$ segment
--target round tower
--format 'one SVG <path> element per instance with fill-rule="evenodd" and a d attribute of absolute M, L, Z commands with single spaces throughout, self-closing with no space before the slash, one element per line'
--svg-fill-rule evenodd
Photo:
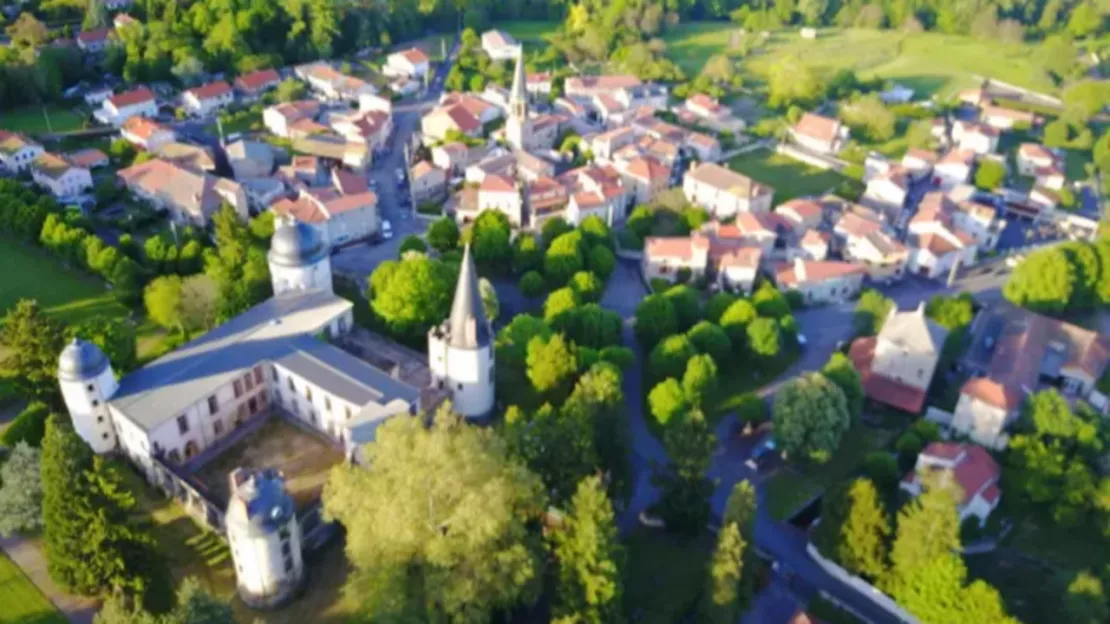
<path fill-rule="evenodd" d="M 293 502 L 285 489 L 283 476 L 274 469 L 255 471 L 238 468 L 229 474 L 230 494 L 225 519 L 226 531 L 236 571 L 238 593 L 247 605 L 257 608 L 276 606 L 292 596 L 303 579 L 302 537 Z"/>
<path fill-rule="evenodd" d="M 60 354 L 58 368 L 58 378 L 63 399 L 77 433 L 98 454 L 108 453 L 116 448 L 116 434 L 107 402 L 116 392 L 118 385 L 109 361 L 99 347 L 92 343 L 75 338 Z"/>
<path fill-rule="evenodd" d="M 454 410 L 467 418 L 479 418 L 488 415 L 493 408 L 495 396 L 493 333 L 482 306 L 477 273 L 468 245 L 465 252 L 449 318 L 441 325 L 430 329 L 428 342 L 430 367 L 434 384 L 451 391 Z"/>
<path fill-rule="evenodd" d="M 318 289 L 332 291 L 332 279 L 328 245 L 323 236 L 313 227 L 303 223 L 279 218 L 275 223 L 275 228 L 268 257 L 273 289 L 275 296 L 286 292 Z"/>

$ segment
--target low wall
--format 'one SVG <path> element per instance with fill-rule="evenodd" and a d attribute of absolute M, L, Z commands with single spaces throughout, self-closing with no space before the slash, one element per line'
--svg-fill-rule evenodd
<path fill-rule="evenodd" d="M 814 561 L 833 577 L 847 585 L 902 622 L 909 624 L 918 624 L 918 620 L 904 610 L 892 599 L 862 579 L 852 575 L 835 563 L 824 558 L 812 543 L 808 543 L 806 548 L 808 553 Z"/>
<path fill-rule="evenodd" d="M 818 168 L 825 170 L 839 171 L 847 165 L 845 162 L 830 156 L 820 155 L 787 143 L 781 143 L 775 148 L 776 153 L 787 156 L 794 159 Z"/>

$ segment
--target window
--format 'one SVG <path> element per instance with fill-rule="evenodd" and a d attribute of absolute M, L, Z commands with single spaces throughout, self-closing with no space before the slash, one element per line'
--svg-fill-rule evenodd
<path fill-rule="evenodd" d="M 251 415 L 256 413 L 258 409 L 258 405 L 256 399 L 253 397 L 248 400 L 248 409 Z"/>
<path fill-rule="evenodd" d="M 102 424 L 104 420 L 104 418 L 102 415 L 97 417 L 97 422 L 98 424 Z"/>
<path fill-rule="evenodd" d="M 243 392 L 243 388 L 241 380 L 234 380 L 233 384 L 234 396 L 235 398 L 239 398 Z"/>
<path fill-rule="evenodd" d="M 348 421 L 352 418 L 352 412 L 350 408 L 351 407 L 345 407 L 345 416 Z"/>
<path fill-rule="evenodd" d="M 316 422 L 316 415 L 314 411 L 310 408 L 308 411 L 309 418 L 311 423 L 315 424 Z"/>
<path fill-rule="evenodd" d="M 263 383 L 264 375 L 262 366 L 259 365 L 254 368 L 254 381 L 256 385 L 260 385 Z"/>
<path fill-rule="evenodd" d="M 222 420 L 216 420 L 214 424 L 214 432 L 216 436 L 222 436 L 224 431 L 223 424 Z"/>
<path fill-rule="evenodd" d="M 330 397 L 325 397 L 324 399 L 325 411 L 330 414 L 331 412 L 331 404 Z"/>
<path fill-rule="evenodd" d="M 179 433 L 184 434 L 188 433 L 189 429 L 188 421 L 186 416 L 182 415 L 177 417 L 177 422 L 179 430 Z"/>
<path fill-rule="evenodd" d="M 210 414 L 215 414 L 218 410 L 218 403 L 217 399 L 215 395 L 209 397 L 207 403 L 208 403 L 208 407 Z"/>
<path fill-rule="evenodd" d="M 305 395 L 306 399 L 307 400 L 311 402 L 313 400 L 311 388 L 310 387 L 306 385 L 305 391 Z"/>
<path fill-rule="evenodd" d="M 462 391 L 463 387 L 462 383 L 461 382 L 457 384 L 457 389 L 458 391 Z"/>
<path fill-rule="evenodd" d="M 276 367 L 271 369 L 273 381 L 277 382 L 279 381 L 278 374 Z"/>
<path fill-rule="evenodd" d="M 287 526 L 279 529 L 279 538 L 282 540 L 288 540 L 290 536 L 290 532 Z"/>
<path fill-rule="evenodd" d="M 281 550 L 283 555 L 287 557 L 291 555 L 291 546 L 289 542 L 283 542 Z"/>
<path fill-rule="evenodd" d="M 94 399 L 91 404 L 93 408 L 99 406 L 99 400 Z"/>
<path fill-rule="evenodd" d="M 293 561 L 291 557 L 287 556 L 284 560 L 284 568 L 287 573 L 292 571 L 293 567 Z"/>
<path fill-rule="evenodd" d="M 102 434 L 102 439 L 107 440 L 108 438 L 108 434 L 109 433 L 105 432 L 103 433 Z"/>
<path fill-rule="evenodd" d="M 287 379 L 287 383 L 288 387 L 291 392 L 295 392 L 296 390 L 294 381 L 292 377 L 288 377 Z"/>
<path fill-rule="evenodd" d="M 244 419 L 248 416 L 247 409 L 247 404 L 241 404 L 237 410 L 237 414 L 239 419 Z"/>
<path fill-rule="evenodd" d="M 94 387 L 92 384 L 88 384 L 87 386 L 87 390 L 88 392 L 92 392 L 94 391 Z"/>
<path fill-rule="evenodd" d="M 249 392 L 254 389 L 254 383 L 252 375 L 249 373 L 243 377 L 243 381 L 246 391 Z"/>

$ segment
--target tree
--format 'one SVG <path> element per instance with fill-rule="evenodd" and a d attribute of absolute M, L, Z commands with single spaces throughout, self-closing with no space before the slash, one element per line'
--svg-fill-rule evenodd
<path fill-rule="evenodd" d="M 652 294 L 642 300 L 635 310 L 635 334 L 640 343 L 646 348 L 652 348 L 665 337 L 674 334 L 678 329 L 678 319 L 672 303 L 664 296 L 660 294 Z"/>
<path fill-rule="evenodd" d="M 94 317 L 71 326 L 68 333 L 72 336 L 81 338 L 98 346 L 109 360 L 117 374 L 126 373 L 135 368 L 138 362 L 136 337 L 136 333 L 133 326 L 121 320 Z"/>
<path fill-rule="evenodd" d="M 386 261 L 379 264 L 370 277 L 370 305 L 375 314 L 381 318 L 395 336 L 411 339 L 419 339 L 433 326 L 443 321 L 449 313 L 456 277 L 455 269 L 440 261 L 422 255 L 408 256 L 400 261 Z"/>
<path fill-rule="evenodd" d="M 460 236 L 458 226 L 455 220 L 450 217 L 444 216 L 433 222 L 429 227 L 426 235 L 428 243 L 435 249 L 441 253 L 445 253 L 457 248 Z"/>
<path fill-rule="evenodd" d="M 655 475 L 655 481 L 662 491 L 656 509 L 669 528 L 679 532 L 692 534 L 702 530 L 708 519 L 710 511 L 709 499 L 713 491 L 713 484 L 706 475 L 716 444 L 716 438 L 711 427 L 700 410 L 692 409 L 665 430 L 663 440 L 670 461 L 667 467 Z"/>
<path fill-rule="evenodd" d="M 616 260 L 614 254 L 608 247 L 600 245 L 596 245 L 590 251 L 588 255 L 588 265 L 590 270 L 603 280 L 607 280 L 614 271 L 616 264 Z"/>
<path fill-rule="evenodd" d="M 0 468 L 0 536 L 8 537 L 17 532 L 36 532 L 42 529 L 42 488 L 40 476 L 41 451 L 24 442 L 20 442 L 13 447 L 6 461 Z"/>
<path fill-rule="evenodd" d="M 272 294 L 268 263 L 265 252 L 259 247 L 252 235 L 249 227 L 244 223 L 231 205 L 225 203 L 213 214 L 212 221 L 216 244 L 216 249 L 205 251 L 204 272 L 216 285 L 219 296 L 219 318 L 226 319 L 233 317 L 265 299 Z"/>
<path fill-rule="evenodd" d="M 1068 585 L 1064 599 L 1064 610 L 1070 621 L 1076 624 L 1093 624 L 1110 620 L 1110 609 L 1101 579 L 1087 570 L 1080 570 Z"/>
<path fill-rule="evenodd" d="M 179 315 L 187 332 L 206 331 L 217 325 L 220 301 L 218 287 L 212 279 L 202 273 L 182 279 Z"/>
<path fill-rule="evenodd" d="M 527 376 L 537 392 L 550 398 L 556 403 L 569 392 L 571 383 L 578 368 L 574 345 L 570 343 L 559 333 L 546 338 L 535 336 L 527 344 Z"/>
<path fill-rule="evenodd" d="M 751 352 L 760 358 L 770 359 L 778 356 L 781 349 L 781 337 L 778 323 L 772 318 L 759 317 L 753 320 L 747 327 L 747 343 Z"/>
<path fill-rule="evenodd" d="M 868 478 L 881 490 L 887 492 L 892 491 L 901 477 L 901 473 L 896 458 L 886 451 L 873 451 L 865 455 L 862 470 L 863 474 Z"/>
<path fill-rule="evenodd" d="M 550 323 L 555 323 L 564 319 L 580 305 L 580 300 L 576 291 L 570 287 L 563 287 L 550 293 L 544 303 L 544 319 Z"/>
<path fill-rule="evenodd" d="M 718 541 L 709 565 L 707 584 L 702 610 L 704 620 L 711 622 L 732 623 L 736 621 L 739 609 L 740 585 L 743 571 L 744 555 L 747 545 L 736 523 L 730 523 L 723 526 L 718 534 Z"/>
<path fill-rule="evenodd" d="M 558 621 L 570 621 L 596 624 L 621 620 L 621 613 L 623 552 L 616 527 L 614 513 L 600 478 L 592 475 L 579 484 L 563 522 L 552 533 L 553 551 L 557 564 L 557 579 L 556 601 L 553 612 Z"/>
<path fill-rule="evenodd" d="M 414 234 L 410 234 L 403 239 L 399 247 L 398 256 L 402 259 L 407 253 L 414 252 L 423 254 L 427 252 L 427 245 L 422 238 Z"/>
<path fill-rule="evenodd" d="M 560 235 L 552 241 L 545 254 L 544 261 L 544 272 L 549 284 L 555 287 L 565 285 L 574 274 L 582 270 L 585 266 L 582 233 L 578 231 L 572 231 Z"/>
<path fill-rule="evenodd" d="M 790 454 L 799 454 L 814 462 L 825 463 L 838 447 L 842 436 L 851 425 L 844 394 L 837 386 L 819 374 L 812 373 L 790 380 L 776 392 L 772 414 L 776 441 L 783 450 Z"/>
<path fill-rule="evenodd" d="M 822 375 L 840 388 L 844 395 L 849 413 L 854 422 L 862 412 L 864 396 L 860 376 L 852 361 L 844 353 L 834 352 L 828 361 L 820 371 Z"/>
<path fill-rule="evenodd" d="M 514 271 L 519 273 L 542 270 L 544 252 L 535 236 L 527 233 L 520 233 L 513 242 L 513 256 L 512 263 Z"/>
<path fill-rule="evenodd" d="M 604 291 L 605 285 L 594 273 L 587 271 L 579 271 L 572 276 L 569 285 L 575 292 L 581 301 L 588 303 L 595 303 L 601 300 Z"/>
<path fill-rule="evenodd" d="M 1012 272 L 1003 288 L 1003 295 L 1013 303 L 1039 313 L 1052 314 L 1060 314 L 1066 309 L 1072 297 L 1076 277 L 1075 272 L 1064 251 L 1054 247 L 1038 250 L 1029 254 Z"/>
<path fill-rule="evenodd" d="M 695 355 L 688 361 L 682 380 L 682 385 L 688 399 L 692 404 L 704 406 L 704 402 L 715 393 L 718 383 L 718 369 L 713 359 L 707 355 Z"/>
<path fill-rule="evenodd" d="M 479 283 L 479 290 L 484 313 L 487 319 L 492 323 L 499 317 L 500 309 L 500 305 L 497 291 L 491 282 L 485 278 L 480 278 Z"/>
<path fill-rule="evenodd" d="M 747 344 L 747 327 L 757 316 L 755 308 L 747 299 L 739 299 L 731 304 L 720 317 L 720 326 L 727 334 L 732 342 L 733 349 L 738 349 Z"/>
<path fill-rule="evenodd" d="M 978 188 L 989 191 L 993 191 L 1003 184 L 1005 180 L 1006 170 L 1003 164 L 990 160 L 983 160 L 979 164 L 975 174 L 975 184 Z"/>
<path fill-rule="evenodd" d="M 443 408 L 429 429 L 420 419 L 390 418 L 377 430 L 376 439 L 367 450 L 373 459 L 364 466 L 343 465 L 333 468 L 322 495 L 326 519 L 339 521 L 347 530 L 346 555 L 354 569 L 345 588 L 346 595 L 358 601 L 366 617 L 376 620 L 413 621 L 490 621 L 494 614 L 531 601 L 537 596 L 541 581 L 542 553 L 529 527 L 538 520 L 545 504 L 541 481 L 510 456 L 505 444 L 493 430 L 472 426 Z"/>
<path fill-rule="evenodd" d="M 777 319 L 790 315 L 792 311 L 791 305 L 785 295 L 768 282 L 764 282 L 752 295 L 752 304 L 755 308 L 759 316 Z"/>
<path fill-rule="evenodd" d="M 776 61 L 770 68 L 768 72 L 768 99 L 771 106 L 778 109 L 783 109 L 793 104 L 805 106 L 816 102 L 822 95 L 823 87 L 820 79 L 809 66 L 796 57 L 792 56 L 785 56 Z"/>
<path fill-rule="evenodd" d="M 511 229 L 507 216 L 499 211 L 487 210 L 481 212 L 472 225 L 470 242 L 475 261 L 481 266 L 502 270 L 510 266 L 513 258 L 513 251 L 511 243 Z"/>
<path fill-rule="evenodd" d="M 701 321 L 691 328 L 686 335 L 690 342 L 698 352 L 708 355 L 719 365 L 726 363 L 732 351 L 732 343 L 727 333 L 719 326 L 707 321 Z"/>
<path fill-rule="evenodd" d="M 35 300 L 21 299 L 4 317 L 0 327 L 0 345 L 8 354 L 0 363 L 11 375 L 12 383 L 19 394 L 25 397 L 51 402 L 58 397 L 57 370 L 58 358 L 64 346 L 63 330 L 54 320 L 46 316 Z"/>
<path fill-rule="evenodd" d="M 673 421 L 677 421 L 684 414 L 689 411 L 690 407 L 685 390 L 678 380 L 669 377 L 656 385 L 648 395 L 648 401 L 652 415 L 660 425 L 666 426 Z"/>
<path fill-rule="evenodd" d="M 543 247 L 549 248 L 555 239 L 567 233 L 574 231 L 574 227 L 564 219 L 560 217 L 555 217 L 544 222 L 541 231 L 541 238 Z"/>
<path fill-rule="evenodd" d="M 29 12 L 22 12 L 13 23 L 8 26 L 5 31 L 17 46 L 32 48 L 37 48 L 43 44 L 49 35 L 49 31 L 45 25 Z"/>
<path fill-rule="evenodd" d="M 0 443 L 11 448 L 21 443 L 25 443 L 36 448 L 40 447 L 45 433 L 46 421 L 50 412 L 49 407 L 44 403 L 36 401 L 29 404 L 8 426 L 0 436 Z"/>
<path fill-rule="evenodd" d="M 669 287 L 663 294 L 672 304 L 677 318 L 679 331 L 686 331 L 699 321 L 701 317 L 700 297 L 697 291 L 685 284 Z"/>
<path fill-rule="evenodd" d="M 505 415 L 504 437 L 512 455 L 518 458 L 543 480 L 545 489 L 552 496 L 554 504 L 561 504 L 573 496 L 578 483 L 598 469 L 599 461 L 590 413 L 580 410 L 562 410 L 554 408 L 550 403 L 546 403 L 533 413 L 529 414 L 516 405 L 510 406 Z"/>
<path fill-rule="evenodd" d="M 897 118 L 895 114 L 887 108 L 877 94 L 867 94 L 848 104 L 841 107 L 840 116 L 844 123 L 852 129 L 856 137 L 869 142 L 882 142 L 890 139 L 895 135 Z"/>
<path fill-rule="evenodd" d="M 302 99 L 307 95 L 307 84 L 293 78 L 289 78 L 280 82 L 274 90 L 275 99 L 279 102 L 290 102 Z"/>
<path fill-rule="evenodd" d="M 664 379 L 669 377 L 680 378 L 685 370 L 689 360 L 696 355 L 696 350 L 685 335 L 677 334 L 668 337 L 659 342 L 650 353 L 648 369 L 653 379 Z"/>
<path fill-rule="evenodd" d="M 565 333 L 573 342 L 581 347 L 587 347 L 595 349 L 603 349 L 620 345 L 622 341 L 623 320 L 619 314 L 594 303 L 590 303 L 579 307 L 573 310 L 557 323 L 559 329 Z"/>
<path fill-rule="evenodd" d="M 528 271 L 523 275 L 519 281 L 518 286 L 522 294 L 529 298 L 534 298 L 543 294 L 546 289 L 546 283 L 541 274 L 536 271 Z"/>
<path fill-rule="evenodd" d="M 704 318 L 711 323 L 720 323 L 722 317 L 726 310 L 738 299 L 737 296 L 725 291 L 721 291 L 711 296 L 706 304 L 704 311 Z"/>
<path fill-rule="evenodd" d="M 40 470 L 43 494 L 42 507 L 45 548 L 51 577 L 61 586 L 75 590 L 79 589 L 83 565 L 85 524 L 87 520 L 76 513 L 79 509 L 76 505 L 78 488 L 92 464 L 92 454 L 89 448 L 63 420 L 53 416 L 48 420 L 44 439 Z"/>
<path fill-rule="evenodd" d="M 126 597 L 117 593 L 110 597 L 93 620 L 94 624 L 234 624 L 235 620 L 230 604 L 211 595 L 195 577 L 187 577 L 181 584 L 177 592 L 177 604 L 171 611 L 160 618 L 150 614 L 138 606 L 131 606 Z"/>
<path fill-rule="evenodd" d="M 865 289 L 857 302 L 853 318 L 853 327 L 856 334 L 863 336 L 876 335 L 881 329 L 894 305 L 893 301 L 875 289 Z"/>
<path fill-rule="evenodd" d="M 859 478 L 851 482 L 846 490 L 833 495 L 833 501 L 827 505 L 830 511 L 828 516 L 823 515 L 819 530 L 832 543 L 829 550 L 834 560 L 851 573 L 873 580 L 879 579 L 885 574 L 887 557 L 887 540 L 891 532 L 890 522 L 875 485 L 869 479 Z"/>
<path fill-rule="evenodd" d="M 1100 30 L 1103 24 L 1104 16 L 1101 10 L 1091 2 L 1081 2 L 1073 8 L 1067 26 L 1067 31 L 1074 37 L 1079 38 L 1083 38 Z"/>

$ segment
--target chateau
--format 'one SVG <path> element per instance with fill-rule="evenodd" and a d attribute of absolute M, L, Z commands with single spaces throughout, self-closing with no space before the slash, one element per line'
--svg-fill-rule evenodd
<path fill-rule="evenodd" d="M 58 373 L 62 394 L 77 433 L 99 454 L 117 453 L 127 457 L 152 482 L 179 499 L 194 516 L 227 534 L 235 561 L 241 595 L 249 605 L 275 605 L 293 593 L 303 573 L 301 550 L 322 527 L 318 515 L 319 486 L 307 493 L 286 492 L 285 477 L 258 448 L 274 449 L 274 463 L 293 457 L 287 466 L 299 470 L 308 459 L 314 461 L 321 476 L 337 462 L 362 460 L 361 448 L 373 439 L 377 427 L 389 417 L 420 414 L 426 390 L 442 390 L 454 398 L 456 411 L 467 417 L 484 417 L 494 405 L 492 330 L 482 310 L 476 270 L 467 249 L 449 319 L 429 333 L 430 389 L 414 386 L 338 346 L 353 329 L 352 303 L 334 294 L 328 246 L 316 230 L 304 223 L 278 222 L 268 256 L 274 296 L 169 354 L 117 380 L 107 356 L 94 344 L 76 338 L 60 355 Z"/>

